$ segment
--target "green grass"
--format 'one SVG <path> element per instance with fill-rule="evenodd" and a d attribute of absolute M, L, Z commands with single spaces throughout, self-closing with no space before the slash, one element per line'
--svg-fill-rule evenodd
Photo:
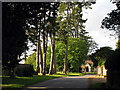
<path fill-rule="evenodd" d="M 48 74 L 45 76 L 39 75 L 35 75 L 32 77 L 19 77 L 15 76 L 17 77 L 13 79 L 8 76 L 4 76 L 0 77 L 1 79 L 2 77 L 2 85 L 0 85 L 1 86 L 4 88 L 20 88 L 30 85 L 40 82 L 44 82 L 43 81 L 55 78 L 61 77 L 76 76 L 81 76 L 85 74 L 81 73 L 70 73 L 72 72 L 67 73 L 67 75 L 64 74 L 60 72 L 57 72 L 57 74 L 49 75 Z"/>
<path fill-rule="evenodd" d="M 85 72 L 85 74 L 97 74 L 97 72 Z"/>

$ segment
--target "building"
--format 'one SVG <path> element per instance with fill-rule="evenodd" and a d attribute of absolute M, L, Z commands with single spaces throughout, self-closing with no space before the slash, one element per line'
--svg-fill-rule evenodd
<path fill-rule="evenodd" d="M 82 71 L 83 72 L 96 72 L 96 68 L 94 67 L 93 66 L 93 62 L 91 60 L 87 60 L 84 62 L 86 63 L 81 65 Z"/>
<path fill-rule="evenodd" d="M 107 76 L 107 70 L 106 70 L 104 65 L 100 66 L 97 66 L 97 75 L 106 76 Z"/>

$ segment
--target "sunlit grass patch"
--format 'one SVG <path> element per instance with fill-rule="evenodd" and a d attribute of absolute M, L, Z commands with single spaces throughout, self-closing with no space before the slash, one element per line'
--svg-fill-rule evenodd
<path fill-rule="evenodd" d="M 97 74 L 97 72 L 85 72 L 85 74 Z"/>
<path fill-rule="evenodd" d="M 86 74 L 81 73 L 73 72 L 75 73 L 70 72 L 66 73 L 69 75 L 67 76 L 82 76 Z"/>
<path fill-rule="evenodd" d="M 30 85 L 40 82 L 46 81 L 47 80 L 56 78 L 61 77 L 76 76 L 80 76 L 85 74 L 79 73 L 73 73 L 71 72 L 66 74 L 68 75 L 66 75 L 61 72 L 57 72 L 57 74 L 53 74 L 53 75 L 46 74 L 46 76 L 39 75 L 35 75 L 32 77 L 20 77 L 16 76 L 16 78 L 11 78 L 8 76 L 3 76 L 2 79 L 2 85 L 0 85 L 4 88 L 20 88 Z"/>
<path fill-rule="evenodd" d="M 4 87 L 8 87 L 19 88 L 24 86 L 25 85 L 15 84 L 2 84 L 4 85 L 0 85 L 0 86 Z"/>

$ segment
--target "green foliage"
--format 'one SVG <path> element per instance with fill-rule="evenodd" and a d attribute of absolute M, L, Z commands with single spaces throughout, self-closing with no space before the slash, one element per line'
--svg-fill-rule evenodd
<path fill-rule="evenodd" d="M 85 41 L 78 38 L 69 38 L 68 44 L 69 42 L 68 49 L 68 61 L 67 65 L 68 67 L 68 71 L 73 72 L 79 72 L 80 65 L 83 63 L 86 58 L 88 52 L 88 48 Z M 65 44 L 61 41 L 56 41 L 55 53 L 56 65 L 58 71 L 62 71 L 64 66 L 65 54 Z M 48 48 L 47 58 L 47 62 L 50 62 L 50 52 L 51 54 L 50 49 L 50 45 Z M 47 63 L 48 65 L 50 64 L 48 63 Z"/>
<path fill-rule="evenodd" d="M 89 53 L 90 53 L 95 50 L 97 45 L 96 44 L 92 39 L 91 37 L 87 35 L 88 33 L 85 29 L 84 23 L 88 20 L 86 19 L 85 21 L 82 17 L 83 15 L 82 11 L 83 13 L 83 8 L 85 9 L 90 8 L 90 7 L 92 3 L 88 2 L 90 3 L 86 2 L 83 3 L 79 2 L 61 2 L 58 9 L 59 14 L 58 15 L 57 20 L 59 23 L 59 28 L 57 33 L 59 41 L 60 40 L 65 42 L 63 43 L 66 43 L 67 37 L 68 34 L 70 36 L 68 37 L 82 38 L 80 39 L 84 40 L 88 42 L 87 44 L 89 45 Z M 67 9 L 69 6 L 69 14 L 67 14 Z M 68 32 L 67 30 L 67 25 L 69 28 Z M 69 25 L 66 24 L 69 23 Z"/>
<path fill-rule="evenodd" d="M 29 56 L 26 61 L 25 64 L 29 64 L 33 65 L 34 70 L 36 70 L 36 52 L 35 52 Z"/>
<path fill-rule="evenodd" d="M 14 68 L 17 63 L 21 60 L 17 58 L 20 57 L 18 56 L 22 56 L 21 55 L 27 48 L 27 36 L 25 35 L 26 31 L 25 33 L 25 26 L 24 28 L 25 23 L 26 13 L 27 12 L 23 11 L 24 5 L 21 3 L 17 4 L 19 3 L 8 3 L 4 2 L 6 3 L 2 3 L 2 12 L 3 10 L 2 15 L 2 45 L 3 43 L 2 50 L 3 48 L 2 55 L 2 64 L 3 68 L 12 69 Z"/>
<path fill-rule="evenodd" d="M 87 56 L 88 50 L 88 48 L 85 41 L 78 38 L 70 38 L 69 42 L 67 42 L 71 45 L 68 46 L 68 67 L 71 68 L 67 70 L 71 71 L 79 71 L 80 65 L 83 63 Z"/>
<path fill-rule="evenodd" d="M 103 28 L 107 28 L 107 29 L 115 31 L 116 35 L 118 35 L 119 37 L 120 33 L 119 29 L 120 27 L 120 1 L 114 4 L 116 4 L 117 9 L 113 10 L 111 10 L 113 11 L 107 14 L 108 16 L 103 19 L 101 27 Z"/>
<path fill-rule="evenodd" d="M 98 61 L 98 66 L 105 65 L 106 60 L 102 59 Z"/>
<path fill-rule="evenodd" d="M 116 44 L 116 49 L 120 49 L 120 38 L 119 36 L 118 41 Z"/>
<path fill-rule="evenodd" d="M 113 53 L 108 59 L 105 64 L 106 69 L 113 70 L 120 70 L 120 59 L 119 61 L 120 57 L 120 49 L 116 49 Z"/>
<path fill-rule="evenodd" d="M 108 56 L 111 56 L 113 53 L 113 51 L 111 47 L 101 47 L 100 49 L 96 50 L 97 51 L 90 56 L 90 57 L 95 64 L 98 65 L 104 65 L 106 60 L 110 57 Z"/>
<path fill-rule="evenodd" d="M 32 65 L 28 65 L 26 66 L 21 66 L 23 67 L 19 66 L 17 67 L 15 69 L 15 75 L 22 77 L 27 76 L 25 77 L 29 76 L 33 76 L 34 74 L 34 70 Z"/>

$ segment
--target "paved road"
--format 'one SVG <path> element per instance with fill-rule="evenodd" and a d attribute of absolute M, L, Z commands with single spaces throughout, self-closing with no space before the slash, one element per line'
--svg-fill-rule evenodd
<path fill-rule="evenodd" d="M 50 80 L 49 80 L 36 84 L 26 87 L 28 89 L 42 89 L 57 88 L 89 88 L 89 85 L 100 82 L 106 82 L 106 79 L 101 77 L 97 77 L 94 75 L 86 75 L 84 76 L 73 76 L 69 77 L 57 78 Z"/>

